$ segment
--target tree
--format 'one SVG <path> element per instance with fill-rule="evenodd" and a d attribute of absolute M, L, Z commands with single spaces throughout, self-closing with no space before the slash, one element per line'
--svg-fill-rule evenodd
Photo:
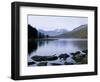
<path fill-rule="evenodd" d="M 46 35 L 46 38 L 49 38 L 49 35 Z"/>
<path fill-rule="evenodd" d="M 38 38 L 44 38 L 45 36 L 43 33 L 39 32 L 38 33 Z"/>
<path fill-rule="evenodd" d="M 37 29 L 28 24 L 28 38 L 38 38 L 38 33 Z"/>

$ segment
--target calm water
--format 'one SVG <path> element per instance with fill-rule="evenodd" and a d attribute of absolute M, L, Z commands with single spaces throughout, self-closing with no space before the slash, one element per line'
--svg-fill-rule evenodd
<path fill-rule="evenodd" d="M 29 42 L 28 46 L 29 45 L 28 49 L 29 47 L 28 51 L 29 55 L 28 53 L 28 62 L 34 61 L 30 58 L 36 55 L 45 56 L 45 55 L 48 56 L 57 55 L 57 56 L 63 53 L 65 53 L 69 54 L 70 57 L 66 59 L 68 60 L 65 61 L 70 62 L 75 62 L 71 57 L 70 53 L 78 51 L 83 51 L 81 50 L 87 49 L 87 39 L 53 39 L 55 40 L 51 39 L 53 40 L 36 40 Z M 53 63 L 51 62 L 55 63 L 63 63 L 63 61 L 61 62 L 59 59 L 55 61 L 49 61 L 49 63 Z"/>

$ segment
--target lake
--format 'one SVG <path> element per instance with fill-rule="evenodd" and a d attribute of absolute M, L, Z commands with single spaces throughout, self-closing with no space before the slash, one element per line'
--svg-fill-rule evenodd
<path fill-rule="evenodd" d="M 87 49 L 87 39 L 52 39 L 44 40 L 46 39 L 42 39 L 40 40 L 36 40 L 28 41 L 28 62 L 32 62 L 33 60 L 31 58 L 36 55 L 41 56 L 54 56 L 52 55 L 58 56 L 63 53 L 67 53 L 70 57 L 65 60 L 68 62 L 74 63 L 76 62 L 72 59 L 72 55 L 69 54 L 77 51 L 81 51 L 80 52 L 83 50 Z M 50 63 L 59 63 L 63 64 L 64 61 L 62 61 L 59 59 L 55 60 L 57 61 L 48 61 L 48 65 L 50 65 Z M 29 65 L 32 66 L 36 66 L 36 64 L 32 64 L 34 65 Z"/>

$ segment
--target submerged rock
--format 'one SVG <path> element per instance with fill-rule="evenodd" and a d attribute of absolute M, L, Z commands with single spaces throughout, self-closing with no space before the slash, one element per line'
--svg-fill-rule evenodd
<path fill-rule="evenodd" d="M 36 65 L 38 66 L 47 66 L 47 62 L 41 62 Z"/>
<path fill-rule="evenodd" d="M 33 60 L 38 62 L 43 61 L 50 61 L 57 60 L 59 58 L 56 56 L 33 56 L 32 58 Z"/>
<path fill-rule="evenodd" d="M 28 65 L 32 65 L 36 63 L 34 62 L 28 62 Z"/>

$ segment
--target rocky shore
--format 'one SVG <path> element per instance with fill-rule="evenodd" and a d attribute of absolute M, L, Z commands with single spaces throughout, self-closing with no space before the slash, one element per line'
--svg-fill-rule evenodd
<path fill-rule="evenodd" d="M 88 63 L 87 60 L 88 62 L 87 56 L 88 58 L 88 50 L 86 49 L 87 50 L 77 51 L 69 54 L 65 53 L 59 54 L 58 56 L 55 54 L 51 56 L 42 56 L 36 55 L 30 58 L 34 61 L 30 62 L 28 62 L 28 66 L 34 65 L 37 66 L 48 66 L 49 65 L 53 66 L 62 65 L 74 65 L 83 64 L 87 64 Z M 67 58 L 71 57 L 75 62 L 76 63 L 66 61 L 67 59 Z M 53 62 L 54 61 L 58 61 L 56 60 L 63 61 L 63 63 L 59 63 Z M 49 61 L 52 61 L 52 62 L 51 64 Z"/>

